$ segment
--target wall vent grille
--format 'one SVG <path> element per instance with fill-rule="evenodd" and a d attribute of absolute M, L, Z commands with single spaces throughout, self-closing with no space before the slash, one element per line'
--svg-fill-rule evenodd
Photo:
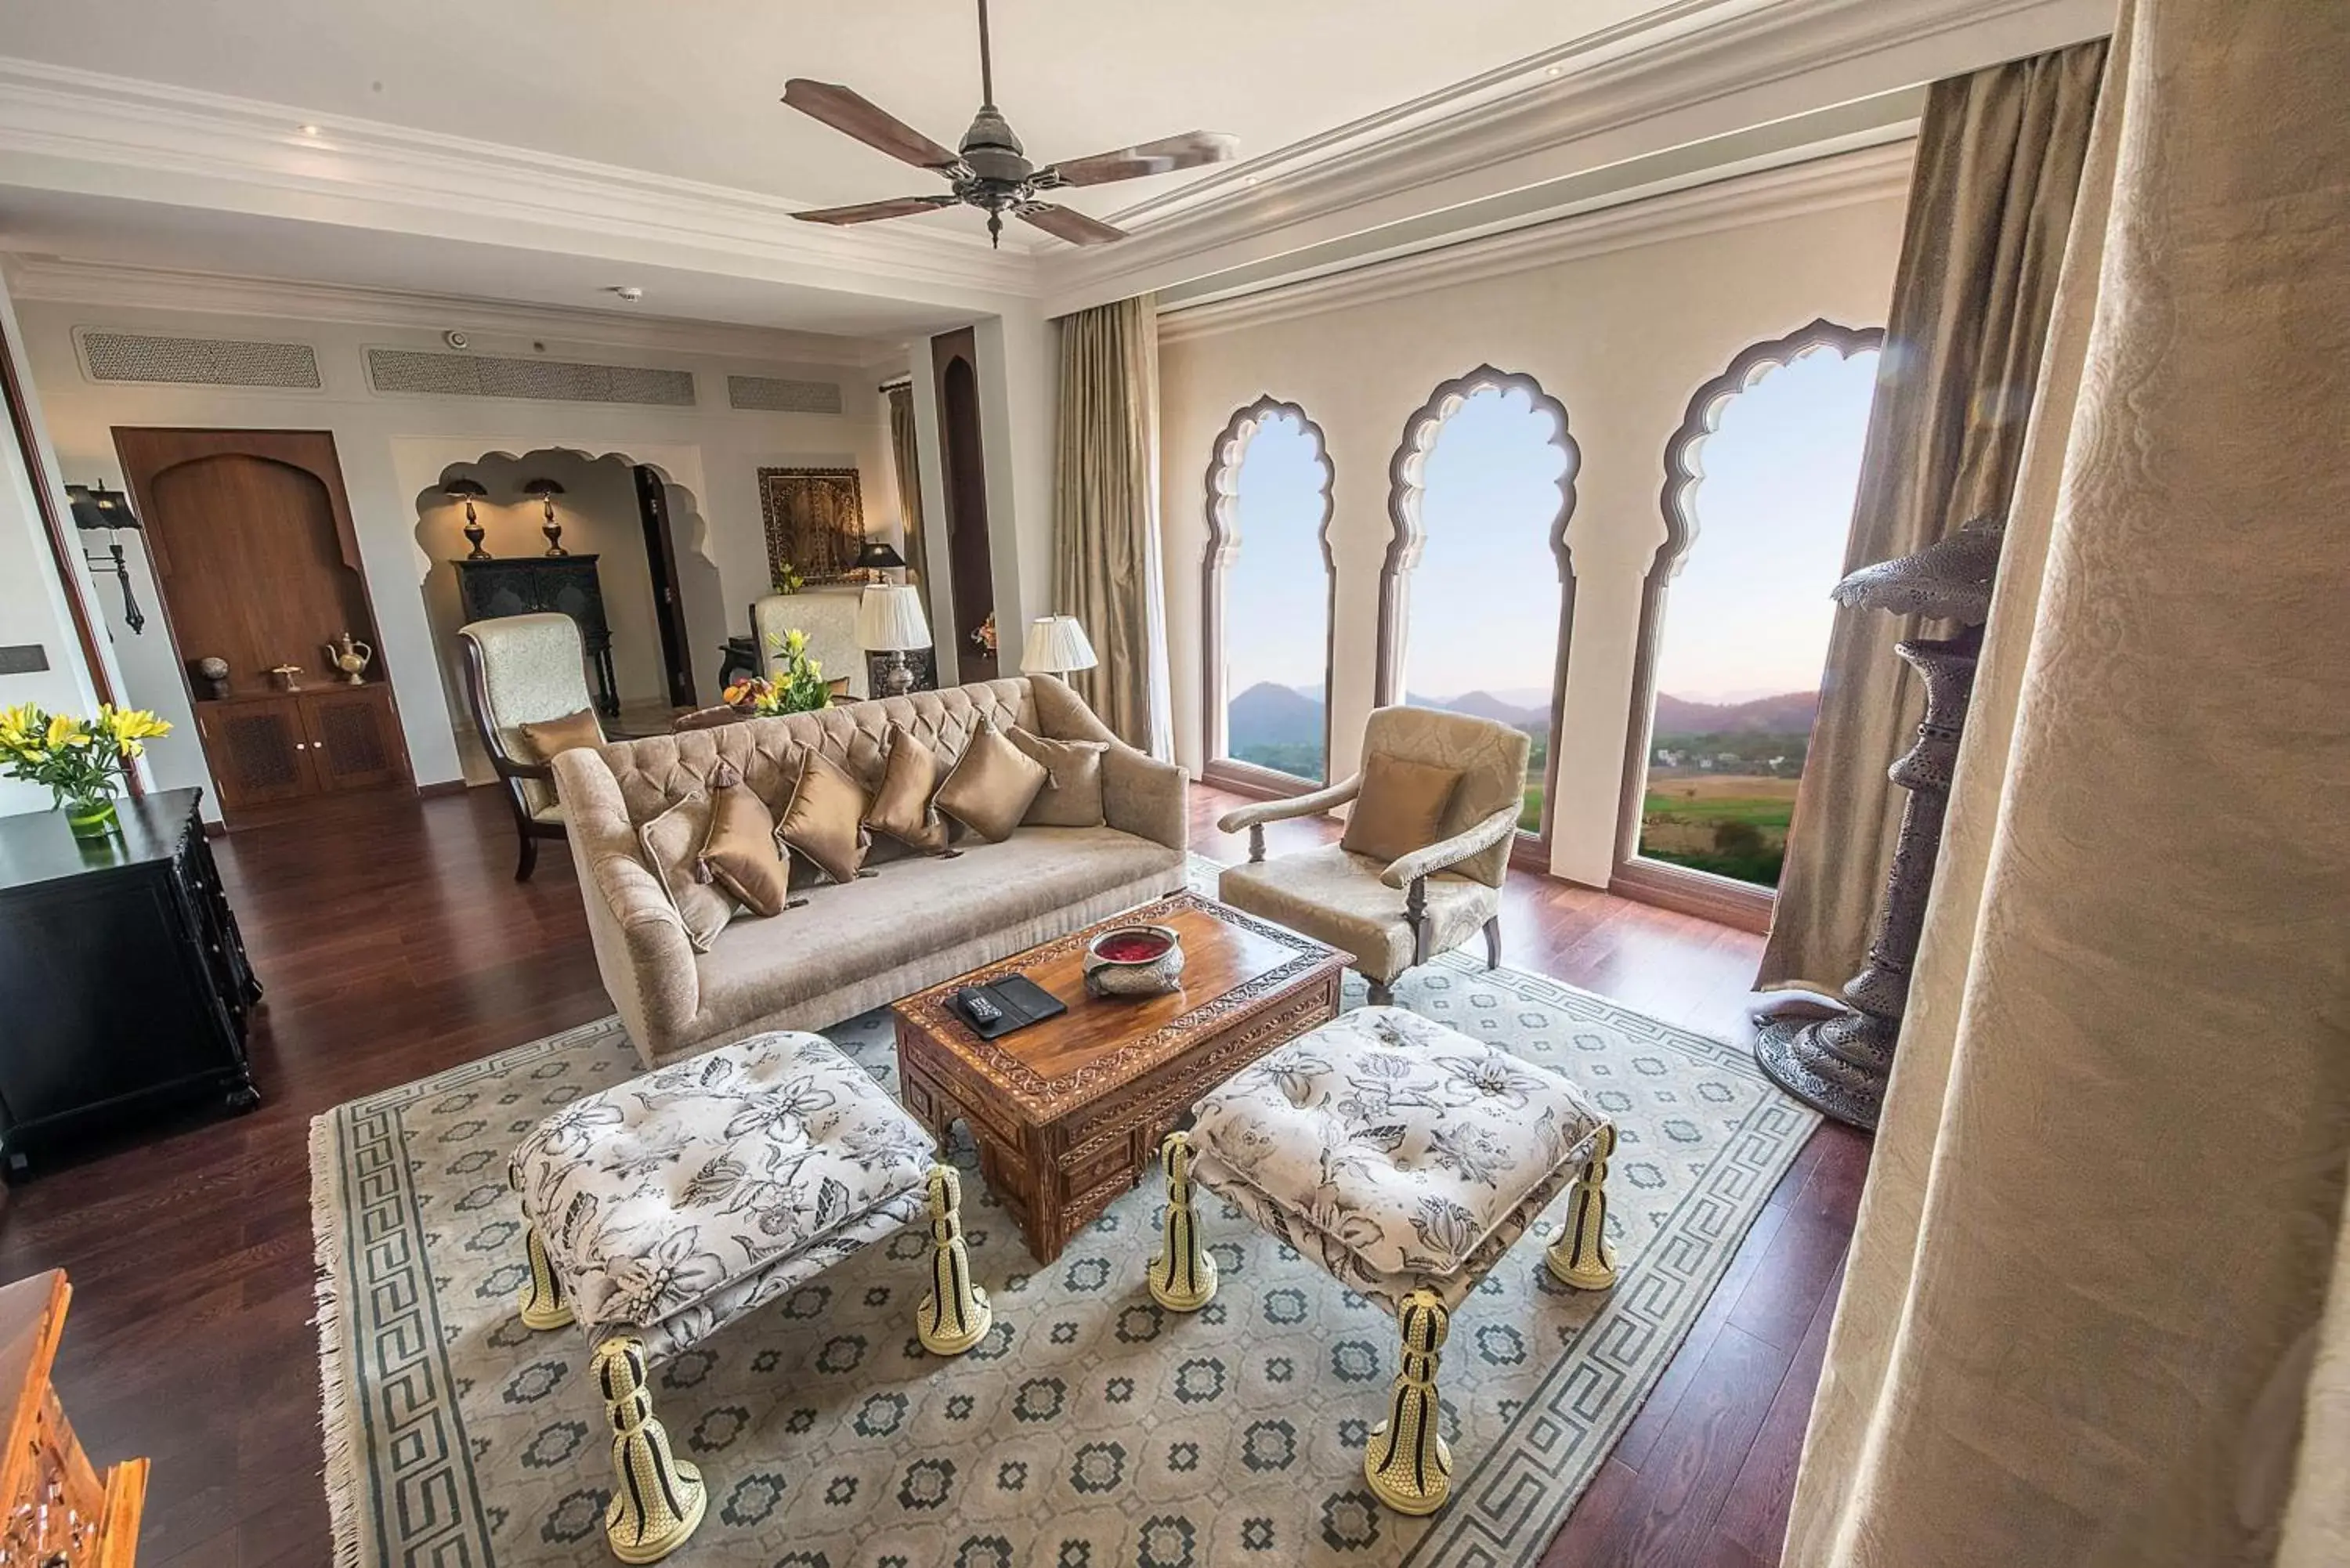
<path fill-rule="evenodd" d="M 694 380 L 691 371 L 516 358 L 373 348 L 366 350 L 370 385 L 377 392 L 546 400 L 690 407 L 695 404 Z"/>
<path fill-rule="evenodd" d="M 757 376 L 729 375 L 728 392 L 731 406 L 739 410 L 756 410 L 809 414 L 839 415 L 843 410 L 841 385 L 836 382 Z"/>
<path fill-rule="evenodd" d="M 317 389 L 323 386 L 313 348 L 303 343 L 207 339 L 86 329 L 78 334 L 88 375 L 95 381 Z"/>

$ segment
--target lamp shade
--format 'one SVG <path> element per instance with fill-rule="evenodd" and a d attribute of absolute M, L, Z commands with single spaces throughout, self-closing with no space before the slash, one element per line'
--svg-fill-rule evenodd
<path fill-rule="evenodd" d="M 446 481 L 442 489 L 442 493 L 449 497 L 478 500 L 487 498 L 488 491 L 479 480 L 460 476 Z"/>
<path fill-rule="evenodd" d="M 930 647 L 931 639 L 918 588 L 902 585 L 879 584 L 865 587 L 858 607 L 858 633 L 860 646 L 869 651 L 906 651 Z"/>
<path fill-rule="evenodd" d="M 855 568 L 868 570 L 885 570 L 903 568 L 907 564 L 895 548 L 885 540 L 868 540 L 862 546 L 854 563 Z"/>
<path fill-rule="evenodd" d="M 1037 618 L 1028 626 L 1020 666 L 1025 673 L 1063 673 L 1094 667 L 1098 660 L 1081 625 L 1074 616 L 1060 615 Z"/>

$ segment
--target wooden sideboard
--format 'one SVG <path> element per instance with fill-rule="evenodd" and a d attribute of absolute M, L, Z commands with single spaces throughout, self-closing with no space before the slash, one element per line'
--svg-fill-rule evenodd
<path fill-rule="evenodd" d="M 463 558 L 452 562 L 458 573 L 463 613 L 466 622 L 533 613 L 562 613 L 577 623 L 595 681 L 597 708 L 607 717 L 616 717 L 620 710 L 611 652 L 611 638 L 597 566 L 597 553 L 561 556 Z"/>
<path fill-rule="evenodd" d="M 60 812 L 0 816 L 0 994 L 8 998 L 6 1025 L 0 1029 L 0 1159 L 12 1178 L 36 1155 L 85 1128 L 145 1110 L 211 1097 L 238 1110 L 259 1103 L 245 1048 L 248 1013 L 261 994 L 196 811 L 202 791 L 184 788 L 118 802 L 121 831 L 100 841 L 76 840 Z"/>
<path fill-rule="evenodd" d="M 403 735 L 389 683 L 370 680 L 361 684 L 317 683 L 289 691 L 244 693 L 196 701 L 194 711 L 226 813 L 340 791 L 408 783 L 411 777 Z"/>
<path fill-rule="evenodd" d="M 50 1380 L 72 1291 L 63 1272 L 52 1271 L 0 1287 L 0 1395 L 10 1413 L 5 1457 L 0 1457 L 0 1564 L 30 1568 L 130 1568 L 134 1561 L 149 1465 L 145 1459 L 128 1459 L 99 1473 L 83 1450 Z"/>

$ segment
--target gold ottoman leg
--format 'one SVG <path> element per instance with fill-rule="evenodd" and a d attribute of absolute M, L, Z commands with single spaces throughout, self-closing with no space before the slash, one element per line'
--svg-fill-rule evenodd
<path fill-rule="evenodd" d="M 1168 1199 L 1159 1255 L 1150 1264 L 1148 1272 L 1149 1290 L 1156 1301 L 1170 1310 L 1189 1313 L 1205 1306 L 1217 1292 L 1217 1267 L 1201 1241 L 1191 1190 L 1191 1168 L 1194 1158 L 1187 1133 L 1179 1131 L 1169 1134 L 1161 1144 L 1161 1156 L 1166 1173 Z"/>
<path fill-rule="evenodd" d="M 648 1564 L 660 1560 L 687 1541 L 702 1521 L 707 1501 L 707 1490 L 695 1465 L 674 1458 L 664 1426 L 653 1417 L 643 1345 L 631 1336 L 617 1336 L 604 1340 L 595 1351 L 592 1366 L 613 1428 L 612 1459 L 618 1487 L 606 1512 L 606 1531 L 611 1552 L 624 1564 Z"/>
<path fill-rule="evenodd" d="M 1451 1456 L 1440 1433 L 1440 1401 L 1436 1386 L 1440 1348 L 1448 1334 L 1449 1314 L 1435 1293 L 1421 1288 L 1405 1298 L 1400 1307 L 1401 1362 L 1390 1392 L 1388 1417 L 1373 1429 L 1363 1465 L 1369 1489 L 1386 1505 L 1407 1515 L 1426 1515 L 1440 1510 L 1449 1498 Z"/>
<path fill-rule="evenodd" d="M 525 1225 L 525 1239 L 529 1280 L 522 1294 L 519 1315 L 525 1326 L 536 1332 L 562 1328 L 574 1322 L 574 1314 L 567 1303 L 559 1277 L 555 1273 L 535 1226 Z"/>
<path fill-rule="evenodd" d="M 960 1215 L 960 1181 L 956 1171 L 942 1164 L 933 1165 L 927 1179 L 931 1245 L 932 1289 L 918 1308 L 917 1335 L 920 1343 L 935 1355 L 952 1355 L 968 1350 L 986 1335 L 992 1324 L 992 1312 L 985 1291 L 972 1282 L 967 1246 L 962 1237 Z"/>
<path fill-rule="evenodd" d="M 1567 1286 L 1580 1290 L 1605 1290 L 1617 1283 L 1617 1267 L 1606 1235 L 1607 1208 L 1605 1187 L 1608 1161 L 1616 1147 L 1616 1133 L 1611 1124 L 1601 1127 L 1591 1155 L 1571 1186 L 1566 1222 L 1559 1239 L 1544 1253 L 1550 1273 Z"/>

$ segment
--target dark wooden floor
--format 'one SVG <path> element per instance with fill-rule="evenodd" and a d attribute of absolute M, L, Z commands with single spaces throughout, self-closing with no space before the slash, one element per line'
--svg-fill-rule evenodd
<path fill-rule="evenodd" d="M 512 833 L 499 800 L 479 790 L 426 802 L 383 796 L 344 803 L 332 815 L 237 833 L 215 846 L 256 968 L 269 989 L 253 1044 L 265 1105 L 243 1118 L 200 1123 L 46 1172 L 14 1190 L 0 1215 L 0 1279 L 66 1267 L 76 1294 L 56 1381 L 85 1444 L 100 1461 L 142 1453 L 154 1460 L 141 1563 L 293 1568 L 328 1560 L 317 1410 L 307 1135 L 309 1118 L 337 1103 L 607 1014 L 567 856 L 546 855 L 531 885 L 511 883 Z M 1867 1153 L 1864 1139 L 1833 1127 L 1814 1139 L 1779 1189 L 1662 1384 L 1552 1546 L 1545 1564 L 1740 1567 L 1776 1562 L 1785 1505 Z M 1759 939 L 1519 873 L 1505 912 L 1505 961 L 1561 978 L 1689 1027 L 1735 1038 Z M 1233 800 L 1201 789 L 1194 794 L 1195 848 L 1222 859 L 1241 855 L 1211 823 Z M 1274 846 L 1321 832 L 1311 824 L 1276 827 Z"/>

